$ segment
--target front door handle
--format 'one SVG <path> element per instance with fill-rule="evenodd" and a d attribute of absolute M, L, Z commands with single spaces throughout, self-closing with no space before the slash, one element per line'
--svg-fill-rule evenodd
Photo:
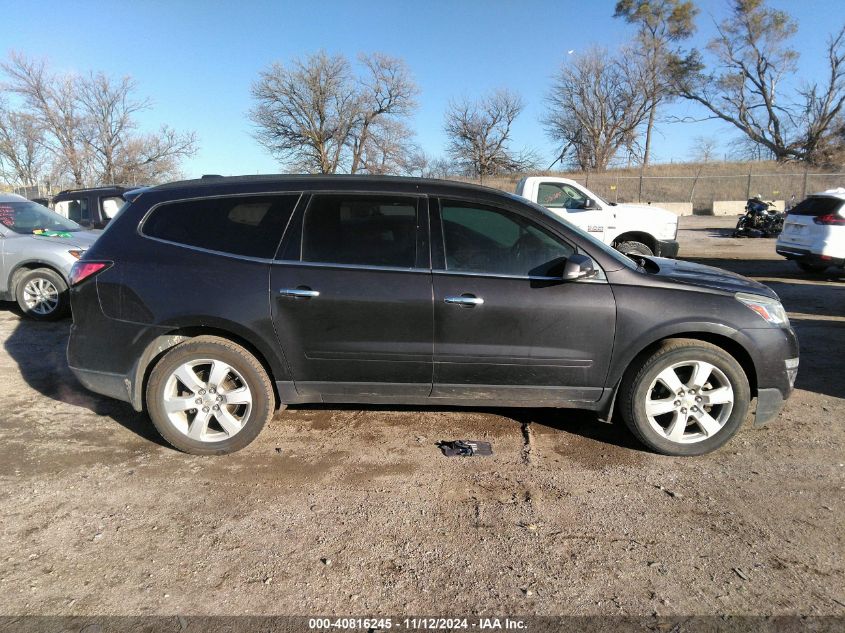
<path fill-rule="evenodd" d="M 320 296 L 320 292 L 309 288 L 296 288 L 294 289 L 280 289 L 279 291 L 280 295 L 295 298 L 312 298 Z"/>
<path fill-rule="evenodd" d="M 484 302 L 483 298 L 468 294 L 465 294 L 461 296 L 453 296 L 445 297 L 444 301 L 446 303 L 472 307 L 473 306 L 482 305 Z"/>

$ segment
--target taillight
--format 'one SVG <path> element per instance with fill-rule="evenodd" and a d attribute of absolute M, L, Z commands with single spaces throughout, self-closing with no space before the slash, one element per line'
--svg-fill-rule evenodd
<path fill-rule="evenodd" d="M 111 267 L 112 262 L 102 261 L 78 261 L 72 266 L 69 277 L 70 286 L 76 285 L 89 278 Z"/>
<path fill-rule="evenodd" d="M 836 225 L 840 226 L 845 225 L 845 217 L 839 215 L 835 213 L 831 213 L 826 215 L 818 216 L 813 218 L 814 223 L 821 225 Z"/>

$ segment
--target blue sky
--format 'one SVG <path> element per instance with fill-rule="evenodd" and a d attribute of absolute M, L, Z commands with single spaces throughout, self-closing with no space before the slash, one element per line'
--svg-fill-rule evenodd
<path fill-rule="evenodd" d="M 424 151 L 435 156 L 443 154 L 446 142 L 442 129 L 444 111 L 451 98 L 474 97 L 501 86 L 520 92 L 527 105 L 514 130 L 514 146 L 535 148 L 551 162 L 554 151 L 539 122 L 551 78 L 570 50 L 583 51 L 596 43 L 614 49 L 631 36 L 633 28 L 612 17 L 614 1 L 392 0 L 293 2 L 155 0 L 143 2 L 67 2 L 0 0 L 0 14 L 3 18 L 2 55 L 12 50 L 47 59 L 55 70 L 77 72 L 100 70 L 117 76 L 130 75 L 138 82 L 140 95 L 152 98 L 155 107 L 141 116 L 142 126 L 153 129 L 163 122 L 180 130 L 196 130 L 200 145 L 199 153 L 183 165 L 186 176 L 280 172 L 280 165 L 252 139 L 247 113 L 251 105 L 249 87 L 260 71 L 274 61 L 284 61 L 321 49 L 354 57 L 358 53 L 377 51 L 404 58 L 421 88 L 420 107 L 412 123 Z M 844 0 L 813 0 L 802 2 L 776 0 L 770 6 L 786 9 L 800 21 L 794 44 L 801 53 L 801 77 L 807 79 L 822 78 L 824 40 L 845 21 Z M 696 136 L 716 136 L 724 153 L 738 134 L 722 123 L 662 123 L 653 148 L 656 161 L 681 161 L 689 159 Z M 726 14 L 727 0 L 701 0 L 695 45 L 703 45 L 713 32 L 712 23 Z M 700 117 L 703 113 L 687 104 L 670 106 L 672 115 Z"/>

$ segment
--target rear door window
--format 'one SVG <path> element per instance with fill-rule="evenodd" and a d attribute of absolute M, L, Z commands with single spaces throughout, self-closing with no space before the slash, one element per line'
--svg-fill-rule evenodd
<path fill-rule="evenodd" d="M 182 201 L 164 204 L 155 208 L 143 224 L 142 233 L 147 236 L 171 242 L 230 254 L 268 259 L 273 257 L 298 199 L 300 194 L 284 194 L 286 195 L 224 197 Z"/>
<path fill-rule="evenodd" d="M 301 261 L 337 264 L 414 268 L 417 256 L 417 234 L 418 216 L 417 199 L 412 197 L 319 194 L 313 196 L 304 217 Z"/>

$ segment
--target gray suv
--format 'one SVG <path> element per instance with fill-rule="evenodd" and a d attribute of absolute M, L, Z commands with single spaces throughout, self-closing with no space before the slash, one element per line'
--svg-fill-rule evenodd
<path fill-rule="evenodd" d="M 14 194 L 0 193 L 0 300 L 16 301 L 25 315 L 38 320 L 53 320 L 63 316 L 69 307 L 68 292 L 68 277 L 72 266 L 95 241 L 100 232 L 84 230 L 80 225 L 53 212 L 41 205 Z"/>

